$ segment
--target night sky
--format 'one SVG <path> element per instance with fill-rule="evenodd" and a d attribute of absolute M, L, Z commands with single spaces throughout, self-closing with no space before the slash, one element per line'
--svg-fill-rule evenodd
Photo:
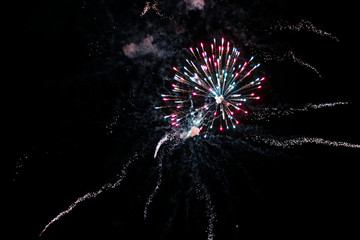
<path fill-rule="evenodd" d="M 17 22 L 11 25 L 14 40 L 11 44 L 11 76 L 2 80 L 9 82 L 11 95 L 8 108 L 10 138 L 10 168 L 7 173 L 10 192 L 5 198 L 9 199 L 11 239 L 208 239 L 206 231 L 208 223 L 206 204 L 196 193 L 192 176 L 197 175 L 211 197 L 216 216 L 214 224 L 214 239 L 237 239 L 315 237 L 339 236 L 343 239 L 353 235 L 358 227 L 359 149 L 309 144 L 284 149 L 253 140 L 245 136 L 256 135 L 278 139 L 309 137 L 360 144 L 359 128 L 358 67 L 353 57 L 357 52 L 356 13 L 354 7 L 341 1 L 232 0 L 159 0 L 157 5 L 145 12 L 146 0 L 39 0 L 27 1 L 12 7 Z M 211 43 L 212 39 L 224 37 L 241 49 L 247 57 L 254 56 L 261 65 L 261 72 L 267 79 L 260 93 L 262 99 L 249 106 L 249 117 L 243 119 L 239 129 L 220 133 L 214 129 L 208 141 L 199 136 L 163 146 L 163 174 L 160 188 L 149 207 L 148 219 L 143 218 L 145 203 L 156 185 L 158 174 L 157 161 L 153 157 L 156 145 L 165 134 L 172 131 L 167 121 L 163 119 L 164 111 L 153 108 L 161 103 L 160 94 L 168 90 L 174 75 L 173 66 L 183 67 L 190 46 L 198 46 L 199 42 Z M 119 178 L 123 165 L 137 152 L 143 155 L 128 168 L 126 177 L 120 186 L 79 204 L 74 210 L 49 227 L 40 238 L 39 233 L 57 215 L 79 197 Z M 286 116 L 258 120 L 251 117 L 252 113 L 265 108 L 299 108 L 309 103 L 318 104 L 344 101 L 349 104 L 296 113 Z M 295 25 L 303 20 L 309 21 L 319 30 L 329 33 L 337 39 L 304 29 L 297 31 L 286 29 L 280 30 L 274 26 Z M 315 68 L 319 73 L 286 57 L 289 52 Z M 148 6 L 154 6 L 154 1 L 149 1 Z"/>

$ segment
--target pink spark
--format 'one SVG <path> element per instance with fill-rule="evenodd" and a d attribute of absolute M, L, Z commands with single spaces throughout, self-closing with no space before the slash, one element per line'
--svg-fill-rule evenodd
<path fill-rule="evenodd" d="M 177 71 L 177 68 L 175 67 L 173 67 L 173 70 Z"/>
<path fill-rule="evenodd" d="M 195 96 L 198 94 L 195 92 L 193 92 L 192 95 Z"/>

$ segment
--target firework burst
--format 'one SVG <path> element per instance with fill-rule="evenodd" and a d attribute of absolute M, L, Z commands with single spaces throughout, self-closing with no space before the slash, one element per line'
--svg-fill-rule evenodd
<path fill-rule="evenodd" d="M 176 127 L 183 123 L 200 131 L 204 130 L 207 131 L 215 127 L 222 131 L 224 129 L 235 128 L 240 121 L 241 115 L 245 115 L 249 112 L 243 107 L 248 100 L 258 100 L 261 98 L 255 95 L 255 90 L 262 88 L 261 83 L 266 77 L 260 77 L 254 78 L 250 76 L 254 70 L 260 66 L 260 63 L 254 64 L 252 56 L 248 61 L 242 61 L 240 57 L 240 51 L 235 47 L 231 47 L 228 40 L 225 44 L 225 40 L 223 37 L 218 44 L 215 38 L 209 47 L 205 47 L 203 43 L 200 43 L 200 48 L 188 48 L 194 60 L 186 59 L 187 65 L 180 69 L 173 67 L 175 72 L 174 81 L 172 84 L 172 94 L 161 94 L 164 105 L 155 109 L 166 108 L 172 109 L 170 113 L 163 118 L 170 119 L 171 125 Z"/>

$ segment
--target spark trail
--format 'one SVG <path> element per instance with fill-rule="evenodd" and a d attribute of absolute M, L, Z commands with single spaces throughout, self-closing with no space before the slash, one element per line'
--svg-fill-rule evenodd
<path fill-rule="evenodd" d="M 313 66 L 309 63 L 295 56 L 295 52 L 292 50 L 290 50 L 285 53 L 286 54 L 280 55 L 279 55 L 264 51 L 262 51 L 258 53 L 264 60 L 265 61 L 275 61 L 279 62 L 281 61 L 290 60 L 295 63 L 300 65 L 301 66 L 311 69 L 312 71 L 316 73 L 319 78 L 322 78 L 322 76 L 318 70 Z"/>
<path fill-rule="evenodd" d="M 351 104 L 348 102 L 333 102 L 331 103 L 323 103 L 317 104 L 309 103 L 303 106 L 304 107 L 294 108 L 295 107 L 283 108 L 279 107 L 275 108 L 264 108 L 260 110 L 254 110 L 252 113 L 251 119 L 256 120 L 261 120 L 268 119 L 272 117 L 276 117 L 278 118 L 294 114 L 297 112 L 306 112 L 310 110 L 314 110 L 339 106 Z"/>
<path fill-rule="evenodd" d="M 333 147 L 340 147 L 351 148 L 360 149 L 360 144 L 354 144 L 346 142 L 336 141 L 332 141 L 321 138 L 307 137 L 302 137 L 290 139 L 281 140 L 279 139 L 271 138 L 259 136 L 251 136 L 250 138 L 258 142 L 262 142 L 270 145 L 271 146 L 286 148 L 290 148 L 294 146 L 300 146 L 306 144 L 310 144 L 323 145 Z"/>
<path fill-rule="evenodd" d="M 209 240 L 213 240 L 215 236 L 214 231 L 214 224 L 216 216 L 214 209 L 214 206 L 211 200 L 211 197 L 208 191 L 204 185 L 200 183 L 200 181 L 199 177 L 194 177 L 193 179 L 194 181 L 196 194 L 199 200 L 204 200 L 206 205 L 206 213 L 208 220 L 208 224 L 206 232 L 207 232 L 207 239 Z"/>
<path fill-rule="evenodd" d="M 122 169 L 119 178 L 116 182 L 112 183 L 107 183 L 102 186 L 99 190 L 92 192 L 86 193 L 84 196 L 80 197 L 75 201 L 65 210 L 61 212 L 46 225 L 39 235 L 40 236 L 42 236 L 45 231 L 54 223 L 64 216 L 71 212 L 78 204 L 86 200 L 93 198 L 95 198 L 100 194 L 108 190 L 113 189 L 119 186 L 125 178 L 127 174 L 128 169 L 131 164 L 141 156 L 144 154 L 135 153 L 125 164 Z"/>
<path fill-rule="evenodd" d="M 285 56 L 290 59 L 294 62 L 300 64 L 302 66 L 309 68 L 315 72 L 318 76 L 320 78 L 322 78 L 322 76 L 318 70 L 314 67 L 308 63 L 296 57 L 294 51 L 290 50 Z"/>
<path fill-rule="evenodd" d="M 271 29 L 276 30 L 282 31 L 286 30 L 295 31 L 303 31 L 303 30 L 315 33 L 316 34 L 321 36 L 330 38 L 338 42 L 339 42 L 339 38 L 330 33 L 322 30 L 316 27 L 314 24 L 307 20 L 303 19 L 302 19 L 296 24 L 292 25 L 285 21 L 279 21 L 274 25 L 273 25 Z"/>
<path fill-rule="evenodd" d="M 154 157 L 155 159 L 157 156 L 157 154 L 162 144 L 168 140 L 169 135 L 167 134 L 165 134 L 158 143 L 155 150 Z"/>
<path fill-rule="evenodd" d="M 148 209 L 153 200 L 153 199 L 156 195 L 159 189 L 162 182 L 163 174 L 163 162 L 162 162 L 165 155 L 169 157 L 172 153 L 172 150 L 175 145 L 178 144 L 178 141 L 175 141 L 180 139 L 177 135 L 177 133 L 174 133 L 170 134 L 165 134 L 160 140 L 157 145 L 155 150 L 154 157 L 156 159 L 158 159 L 157 167 L 158 175 L 157 181 L 155 187 L 147 199 L 146 203 L 145 204 L 143 217 L 144 215 L 144 220 L 146 220 L 148 215 Z M 166 141 L 173 141 L 173 145 L 169 146 L 169 148 L 165 149 L 166 153 L 161 153 L 158 157 L 158 153 L 161 147 Z"/>
<path fill-rule="evenodd" d="M 323 37 L 331 38 L 337 42 L 339 42 L 339 38 L 331 33 L 327 32 L 316 27 L 314 24 L 307 20 L 302 19 L 296 24 L 291 24 L 286 21 L 282 20 L 274 24 L 270 28 L 270 33 L 274 31 L 297 31 L 295 32 L 306 31 L 311 32 Z M 305 67 L 309 68 L 317 74 L 319 78 L 323 78 L 320 73 L 315 67 L 303 60 L 295 56 L 295 52 L 293 50 L 289 50 L 282 56 L 265 52 L 261 52 L 260 55 L 262 55 L 265 61 L 283 61 L 289 59 L 298 64 Z"/>

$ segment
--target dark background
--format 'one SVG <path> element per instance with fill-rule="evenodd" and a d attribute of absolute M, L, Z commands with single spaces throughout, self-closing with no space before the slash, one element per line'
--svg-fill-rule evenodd
<path fill-rule="evenodd" d="M 215 147 L 199 138 L 190 139 L 176 148 L 166 167 L 163 184 L 150 209 L 149 219 L 143 220 L 144 204 L 156 183 L 156 163 L 152 156 L 157 142 L 168 129 L 159 112 L 151 110 L 158 103 L 159 95 L 171 74 L 171 67 L 182 62 L 181 49 L 212 39 L 212 30 L 217 37 L 221 33 L 230 38 L 239 33 L 235 26 L 247 27 L 246 37 L 255 39 L 248 49 L 264 44 L 272 51 L 294 50 L 298 56 L 315 66 L 323 76 L 319 79 L 314 72 L 290 61 L 270 61 L 262 64 L 268 80 L 263 89 L 260 106 L 300 106 L 309 102 L 318 103 L 344 101 L 352 104 L 300 113 L 266 122 L 248 121 L 242 129 L 264 135 L 289 138 L 301 136 L 320 137 L 331 140 L 360 143 L 358 110 L 359 106 L 357 85 L 358 77 L 356 61 L 352 58 L 357 55 L 356 30 L 356 14 L 354 7 L 345 2 L 309 1 L 213 1 L 215 8 L 207 0 L 204 10 L 186 11 L 185 7 L 172 1 L 159 3 L 159 8 L 168 16 L 174 16 L 175 23 L 159 17 L 151 9 L 142 19 L 140 16 L 146 1 L 26 1 L 12 7 L 16 21 L 11 24 L 12 39 L 9 49 L 12 53 L 9 59 L 11 75 L 6 80 L 10 85 L 11 96 L 8 101 L 11 136 L 10 140 L 11 164 L 9 182 L 11 193 L 5 197 L 10 199 L 10 239 L 39 239 L 38 235 L 46 224 L 79 197 L 90 191 L 95 191 L 105 183 L 115 181 L 123 164 L 135 151 L 144 150 L 145 156 L 134 163 L 122 185 L 82 204 L 50 227 L 41 239 L 83 239 L 87 238 L 108 239 L 206 239 L 207 220 L 203 203 L 191 193 L 192 185 L 185 166 L 201 166 L 199 171 L 212 197 L 217 215 L 214 231 L 216 239 L 245 239 L 261 237 L 293 238 L 297 236 L 312 237 L 349 236 L 355 234 L 358 213 L 359 150 L 312 145 L 307 145 L 290 149 L 272 148 L 256 142 L 237 141 L 238 133 L 214 137 Z M 295 25 L 301 19 L 307 19 L 319 28 L 338 36 L 340 42 L 305 31 L 299 32 L 284 31 L 270 34 L 262 30 L 261 25 L 281 18 Z M 139 43 L 148 33 L 153 35 L 156 46 L 164 46 L 163 57 L 142 56 L 131 60 L 123 54 L 122 47 L 132 42 Z M 234 13 L 236 9 L 243 9 L 244 23 L 238 23 Z M 191 163 L 191 159 L 197 159 L 197 164 Z M 250 35 L 253 26 L 255 35 Z"/>

